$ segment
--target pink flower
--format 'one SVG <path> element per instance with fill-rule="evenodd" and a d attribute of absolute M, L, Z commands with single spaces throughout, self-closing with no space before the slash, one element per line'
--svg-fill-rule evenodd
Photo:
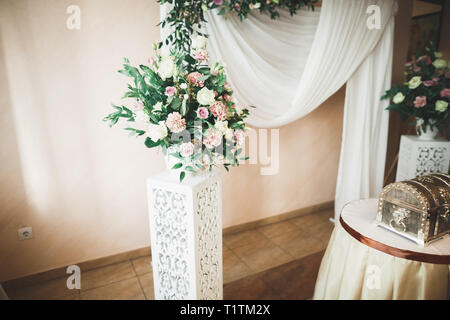
<path fill-rule="evenodd" d="M 168 97 L 175 95 L 177 90 L 176 89 L 176 88 L 172 86 L 167 86 L 169 87 L 166 87 L 165 91 L 165 95 L 170 96 Z"/>
<path fill-rule="evenodd" d="M 227 94 L 225 94 L 224 97 L 225 100 L 229 102 L 232 100 L 231 96 Z"/>
<path fill-rule="evenodd" d="M 189 142 L 181 144 L 180 148 L 180 152 L 183 157 L 187 157 L 192 155 L 194 152 L 194 147 L 193 143 Z"/>
<path fill-rule="evenodd" d="M 236 11 L 240 11 L 240 7 L 241 8 L 239 4 L 237 2 L 234 6 L 234 8 Z"/>
<path fill-rule="evenodd" d="M 432 86 L 436 83 L 435 82 L 431 80 L 427 80 L 423 82 L 425 86 L 430 87 L 428 86 Z"/>
<path fill-rule="evenodd" d="M 426 64 L 431 64 L 431 58 L 429 56 L 425 55 L 421 56 L 417 59 L 417 62 L 421 62 L 419 61 L 426 59 Z"/>
<path fill-rule="evenodd" d="M 450 90 L 449 88 L 445 88 L 440 92 L 440 96 L 443 97 L 445 97 L 450 98 Z"/>
<path fill-rule="evenodd" d="M 144 109 L 144 105 L 143 102 L 139 101 L 136 101 L 133 105 L 132 107 L 133 111 L 141 111 Z"/>
<path fill-rule="evenodd" d="M 171 132 L 176 133 L 182 132 L 186 128 L 186 124 L 185 119 L 183 119 L 180 113 L 176 112 L 173 112 L 169 114 L 165 123 Z"/>
<path fill-rule="evenodd" d="M 234 132 L 234 137 L 236 141 L 236 145 L 239 147 L 242 146 L 245 140 L 245 136 L 244 131 L 239 129 Z"/>
<path fill-rule="evenodd" d="M 202 76 L 202 74 L 198 72 L 191 72 L 187 77 L 189 82 L 195 85 L 195 86 L 202 87 L 204 86 L 204 81 L 201 81 L 197 79 Z"/>
<path fill-rule="evenodd" d="M 447 78 L 450 78 L 450 70 L 448 70 L 445 74 L 446 79 Z"/>
<path fill-rule="evenodd" d="M 219 120 L 221 121 L 225 120 L 227 114 L 226 109 L 226 107 L 223 102 L 219 101 L 216 101 L 211 107 L 210 105 L 210 110 L 213 115 Z"/>
<path fill-rule="evenodd" d="M 217 5 L 221 5 L 223 2 L 223 0 L 214 0 L 214 3 Z"/>
<path fill-rule="evenodd" d="M 228 83 L 230 82 L 225 82 L 224 86 L 225 90 L 230 92 L 231 90 L 232 92 L 232 88 L 230 84 Z"/>
<path fill-rule="evenodd" d="M 223 136 L 221 132 L 213 129 L 211 128 L 209 128 L 206 132 L 204 137 L 203 140 L 204 145 L 208 148 L 211 149 L 218 146 L 222 143 L 222 136 Z"/>
<path fill-rule="evenodd" d="M 413 64 L 411 63 L 413 62 L 409 61 L 405 63 L 405 67 L 409 67 Z"/>
<path fill-rule="evenodd" d="M 413 71 L 417 73 L 421 71 L 421 67 L 415 66 L 413 69 Z"/>
<path fill-rule="evenodd" d="M 209 59 L 209 56 L 206 50 L 200 49 L 195 51 L 194 51 L 193 55 L 194 59 L 200 61 L 204 61 Z"/>
<path fill-rule="evenodd" d="M 427 102 L 426 101 L 426 96 L 417 96 L 414 102 L 414 107 L 419 108 L 423 107 L 425 106 Z"/>
<path fill-rule="evenodd" d="M 201 119 L 207 119 L 209 115 L 209 111 L 208 110 L 206 107 L 200 107 L 197 111 L 197 116 Z"/>

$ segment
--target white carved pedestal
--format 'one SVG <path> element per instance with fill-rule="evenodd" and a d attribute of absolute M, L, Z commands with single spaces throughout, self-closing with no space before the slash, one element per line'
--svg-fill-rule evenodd
<path fill-rule="evenodd" d="M 437 139 L 429 141 L 420 140 L 417 136 L 402 135 L 400 143 L 400 149 L 397 170 L 396 181 L 401 181 L 432 173 L 448 173 L 450 160 L 450 142 L 448 141 Z"/>
<path fill-rule="evenodd" d="M 181 183 L 167 171 L 148 178 L 148 194 L 153 272 L 155 299 L 163 300 L 204 299 L 223 299 L 222 251 L 222 196 L 221 178 L 219 172 L 209 172 L 204 175 L 187 178 Z"/>

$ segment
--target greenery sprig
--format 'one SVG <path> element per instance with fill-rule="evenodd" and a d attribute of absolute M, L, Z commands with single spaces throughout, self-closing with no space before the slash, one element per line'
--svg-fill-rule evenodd
<path fill-rule="evenodd" d="M 293 15 L 300 9 L 304 7 L 309 7 L 314 11 L 314 5 L 319 1 L 315 0 L 220 0 L 208 0 L 204 1 L 198 0 L 157 0 L 162 5 L 168 3 L 174 6 L 168 14 L 166 19 L 160 22 L 163 28 L 167 26 L 171 28 L 172 32 L 163 40 L 166 45 L 189 52 L 191 43 L 191 38 L 194 32 L 207 36 L 199 32 L 202 23 L 206 22 L 204 13 L 209 10 L 217 9 L 217 14 L 225 16 L 229 14 L 236 14 L 242 21 L 247 18 L 249 13 L 253 10 L 257 10 L 261 13 L 270 15 L 273 20 L 280 16 L 279 9 L 281 8 L 289 10 L 290 14 Z M 163 42 L 159 42 L 159 47 L 163 46 Z"/>

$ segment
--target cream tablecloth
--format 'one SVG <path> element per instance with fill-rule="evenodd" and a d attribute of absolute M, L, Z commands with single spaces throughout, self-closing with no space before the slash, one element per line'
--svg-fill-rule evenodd
<path fill-rule="evenodd" d="M 426 247 L 422 247 L 409 240 L 399 236 L 394 233 L 377 226 L 375 222 L 377 203 L 376 198 L 351 202 L 343 210 L 341 215 L 346 231 L 341 223 L 337 222 L 321 264 L 315 288 L 314 299 L 318 300 L 323 299 L 450 299 L 450 267 L 449 263 L 450 255 L 450 237 L 435 242 Z M 373 248 L 361 242 L 354 237 L 354 231 L 372 241 L 380 243 L 388 248 L 403 250 L 410 253 L 409 258 L 401 258 Z M 422 262 L 431 260 L 438 260 L 439 263 Z M 347 230 L 352 231 L 352 236 Z"/>

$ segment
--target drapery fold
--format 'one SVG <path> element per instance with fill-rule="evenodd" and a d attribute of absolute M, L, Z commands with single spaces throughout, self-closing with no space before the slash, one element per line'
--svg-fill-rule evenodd
<path fill-rule="evenodd" d="M 388 112 L 384 110 L 387 103 L 379 101 L 382 94 L 390 86 L 393 44 L 394 18 L 397 8 L 397 0 L 323 0 L 321 8 L 314 11 L 303 9 L 293 16 L 281 9 L 281 18 L 275 20 L 253 11 L 243 23 L 233 14 L 224 19 L 215 12 L 205 12 L 207 23 L 201 28 L 210 35 L 208 48 L 212 59 L 224 62 L 228 76 L 234 90 L 234 95 L 241 104 L 254 106 L 248 121 L 253 126 L 271 128 L 291 123 L 313 111 L 347 82 L 341 152 L 335 200 L 335 214 L 337 219 L 344 204 L 352 200 L 377 196 L 383 184 L 388 122 Z M 368 25 L 368 20 L 378 21 L 379 25 Z M 162 18 L 169 7 L 162 7 Z"/>

